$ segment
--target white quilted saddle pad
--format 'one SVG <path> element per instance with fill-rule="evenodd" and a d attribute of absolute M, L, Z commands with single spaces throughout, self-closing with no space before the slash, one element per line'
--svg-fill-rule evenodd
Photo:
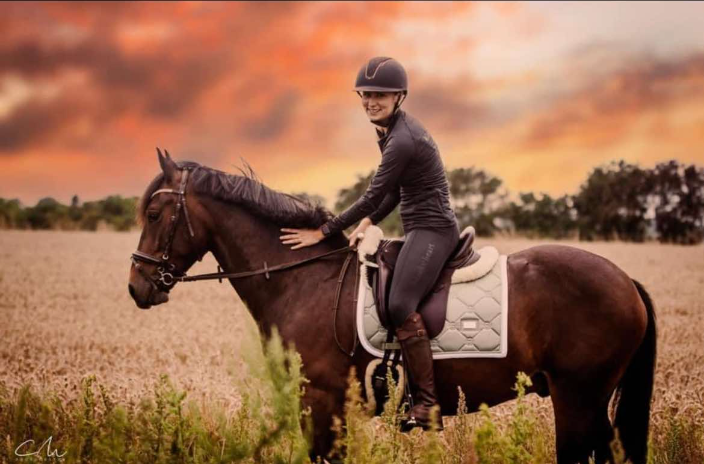
<path fill-rule="evenodd" d="M 508 300 L 507 259 L 506 255 L 500 255 L 490 271 L 480 278 L 469 282 L 453 283 L 450 290 L 445 324 L 440 334 L 430 341 L 434 359 L 465 358 L 498 358 L 505 357 L 507 353 L 507 318 Z M 382 358 L 387 332 L 379 323 L 374 302 L 372 291 L 367 282 L 365 265 L 361 265 L 360 270 L 357 310 L 357 329 L 362 346 L 372 355 Z"/>

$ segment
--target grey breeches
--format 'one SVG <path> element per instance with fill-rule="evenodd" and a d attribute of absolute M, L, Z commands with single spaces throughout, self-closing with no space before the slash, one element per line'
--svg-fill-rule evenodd
<path fill-rule="evenodd" d="M 459 227 L 451 227 L 442 229 L 413 229 L 406 236 L 396 264 L 390 290 L 389 301 L 389 309 L 395 327 L 400 327 L 408 316 L 417 309 L 420 302 L 423 298 L 432 288 L 449 257 L 456 247 L 459 241 Z"/>

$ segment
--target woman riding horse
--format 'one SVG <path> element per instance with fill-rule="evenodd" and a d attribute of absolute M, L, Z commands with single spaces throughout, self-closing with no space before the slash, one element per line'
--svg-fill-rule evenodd
<path fill-rule="evenodd" d="M 390 296 L 396 330 L 413 381 L 418 386 L 409 426 L 429 424 L 429 407 L 439 402 L 442 414 L 456 415 L 460 389 L 466 393 L 468 411 L 477 411 L 482 403 L 493 406 L 515 398 L 515 376 L 523 371 L 534 381 L 530 391 L 551 398 L 555 419 L 557 464 L 605 463 L 612 458 L 610 444 L 617 428 L 627 458 L 635 464 L 647 464 L 650 406 L 657 353 L 657 328 L 654 305 L 645 288 L 611 261 L 582 249 L 559 244 L 540 244 L 506 256 L 508 317 L 506 358 L 432 360 L 425 326 L 416 312 L 418 301 L 435 279 L 440 268 L 456 244 L 458 231 L 448 200 L 447 182 L 435 144 L 420 125 L 399 108 L 407 89 L 405 74 L 395 60 L 376 58 L 363 68 L 358 80 L 363 105 L 378 130 L 383 161 L 368 191 L 354 206 L 332 220 L 330 212 L 269 188 L 250 176 L 233 175 L 191 162 L 177 163 L 167 155 L 157 154 L 162 171 L 149 185 L 140 200 L 139 217 L 143 227 L 137 250 L 133 253 L 128 290 L 138 307 L 145 309 L 168 301 L 168 292 L 179 282 L 227 278 L 266 337 L 278 326 L 284 343 L 294 345 L 301 356 L 308 383 L 303 400 L 313 422 L 311 460 L 327 456 L 333 444 L 332 419 L 344 415 L 346 375 L 352 367 L 363 373 L 374 357 L 363 350 L 342 350 L 338 333 L 352 346 L 356 336 L 354 322 L 358 282 L 344 277 L 352 255 L 342 229 L 362 219 L 362 224 L 354 231 L 351 242 L 372 222 L 379 222 L 400 201 L 406 239 L 397 265 Z M 193 263 L 210 251 L 224 271 L 204 275 L 186 276 Z M 297 249 L 327 238 L 312 249 L 292 251 L 280 242 Z M 338 285 L 320 285 L 331 281 L 338 275 Z"/>
<path fill-rule="evenodd" d="M 375 57 L 363 66 L 358 73 L 354 90 L 360 95 L 363 107 L 371 123 L 375 125 L 381 154 L 381 162 L 367 190 L 352 206 L 317 229 L 301 229 L 281 228 L 288 234 L 280 236 L 283 244 L 293 244 L 292 249 L 314 245 L 329 235 L 343 230 L 362 220 L 350 237 L 351 246 L 369 225 L 380 223 L 399 203 L 405 239 L 397 263 L 389 298 L 389 309 L 414 390 L 413 406 L 402 429 L 409 430 L 417 426 L 429 429 L 431 421 L 431 408 L 438 404 L 435 392 L 432 355 L 428 335 L 423 319 L 416 311 L 420 302 L 436 281 L 443 267 L 459 240 L 459 226 L 449 200 L 449 187 L 443 163 L 436 144 L 423 126 L 414 118 L 400 108 L 408 93 L 406 71 L 396 60 L 386 57 Z M 438 413 L 434 420 L 442 430 L 442 418 Z"/>

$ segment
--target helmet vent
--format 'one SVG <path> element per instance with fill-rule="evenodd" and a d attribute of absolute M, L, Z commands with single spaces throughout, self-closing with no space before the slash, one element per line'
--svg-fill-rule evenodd
<path fill-rule="evenodd" d="M 387 57 L 377 57 L 370 60 L 366 67 L 365 74 L 365 78 L 369 79 L 373 79 L 376 75 L 379 69 L 391 59 Z M 371 70 L 372 74 L 369 74 Z"/>

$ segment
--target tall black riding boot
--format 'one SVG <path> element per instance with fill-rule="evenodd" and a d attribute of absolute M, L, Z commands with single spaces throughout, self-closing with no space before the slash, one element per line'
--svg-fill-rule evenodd
<path fill-rule="evenodd" d="M 422 318 L 417 312 L 413 312 L 406 319 L 401 327 L 396 329 L 396 334 L 401 346 L 401 350 L 411 383 L 414 387 L 414 404 L 409 412 L 408 419 L 402 426 L 403 431 L 407 431 L 418 426 L 427 431 L 431 426 L 431 407 L 438 405 L 435 391 L 432 353 L 426 328 Z M 443 430 L 442 417 L 438 409 L 436 421 L 439 430 Z"/>

